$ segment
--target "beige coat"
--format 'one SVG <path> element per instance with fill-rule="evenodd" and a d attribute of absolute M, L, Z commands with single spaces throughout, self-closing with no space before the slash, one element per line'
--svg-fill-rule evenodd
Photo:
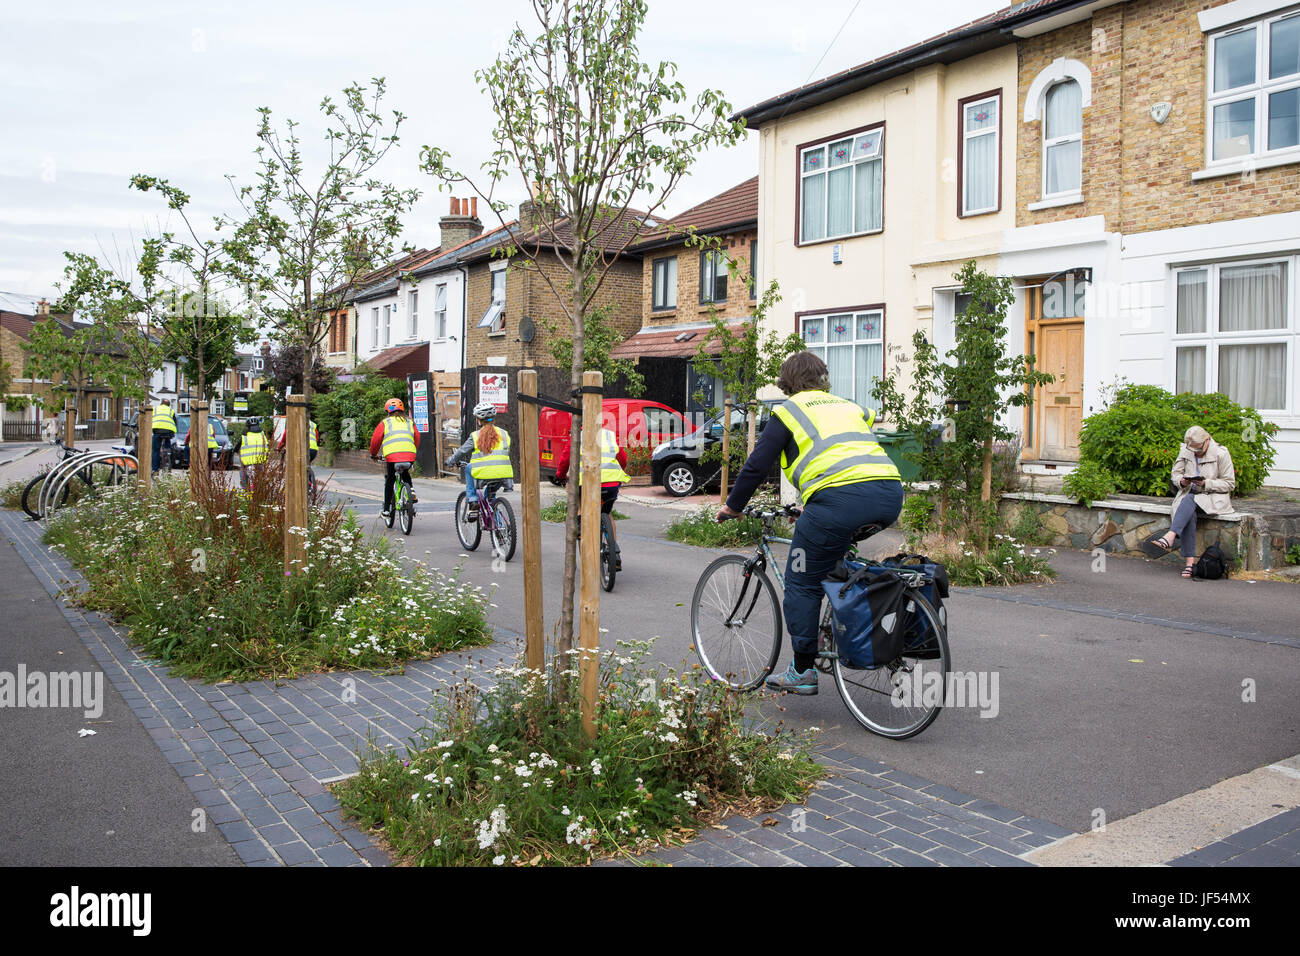
<path fill-rule="evenodd" d="M 1231 513 L 1235 510 L 1228 494 L 1235 488 L 1235 469 L 1228 449 L 1220 445 L 1211 438 L 1208 448 L 1199 462 L 1199 474 L 1205 479 L 1204 492 L 1195 495 L 1196 504 L 1207 514 L 1218 515 Z M 1171 472 L 1171 480 L 1177 491 L 1173 504 L 1174 512 L 1183 497 L 1189 493 L 1188 489 L 1180 487 L 1180 478 L 1195 476 L 1198 472 L 1197 461 L 1187 445 L 1183 443 Z"/>

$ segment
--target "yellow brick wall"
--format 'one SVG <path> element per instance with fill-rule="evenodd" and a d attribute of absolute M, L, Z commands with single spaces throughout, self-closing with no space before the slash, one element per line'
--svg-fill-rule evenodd
<path fill-rule="evenodd" d="M 700 248 L 681 243 L 644 253 L 640 305 L 645 326 L 676 325 L 708 320 L 709 306 L 699 304 Z M 757 230 L 748 230 L 721 237 L 721 247 L 737 264 L 739 270 L 728 276 L 727 302 L 713 305 L 720 314 L 731 316 L 749 315 L 755 303 L 751 297 L 748 285 L 751 243 L 757 238 Z M 677 305 L 675 309 L 653 311 L 653 261 L 673 256 L 677 256 Z M 759 296 L 762 289 L 755 289 Z"/>
<path fill-rule="evenodd" d="M 1015 118 L 1018 132 L 1017 225 L 1024 226 L 1097 215 L 1105 216 L 1105 229 L 1127 234 L 1300 210 L 1300 163 L 1195 181 L 1192 174 L 1206 167 L 1206 129 L 1207 43 L 1196 14 L 1229 0 L 1137 0 L 1095 12 L 1092 19 L 1019 42 L 1019 111 Z M 1027 91 L 1036 76 L 1059 56 L 1086 63 L 1092 74 L 1092 104 L 1083 110 L 1083 203 L 1035 211 L 1025 208 L 1041 198 L 1042 121 L 1022 122 Z M 1173 104 L 1165 124 L 1155 124 L 1149 108 L 1161 101 Z"/>
<path fill-rule="evenodd" d="M 569 295 L 569 274 L 553 256 L 543 256 L 537 268 L 517 258 L 509 268 L 506 280 L 505 334 L 492 335 L 476 326 L 491 303 L 490 263 L 486 261 L 469 266 L 467 288 L 466 367 L 485 365 L 487 356 L 506 356 L 506 365 L 556 366 L 551 352 L 548 325 L 553 323 L 566 333 L 570 324 L 547 280 L 563 295 Z M 625 336 L 633 334 L 641 326 L 641 262 L 625 257 L 613 264 L 595 299 L 596 306 L 613 306 L 613 323 Z M 537 331 L 535 339 L 527 345 L 517 340 L 519 318 L 525 314 L 532 318 Z"/>

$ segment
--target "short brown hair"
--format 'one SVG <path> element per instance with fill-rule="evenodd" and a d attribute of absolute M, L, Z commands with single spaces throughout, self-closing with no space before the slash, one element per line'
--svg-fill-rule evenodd
<path fill-rule="evenodd" d="M 793 354 L 783 362 L 776 386 L 788 395 L 793 395 L 799 392 L 811 390 L 829 391 L 830 386 L 827 366 L 819 357 L 807 350 L 802 350 Z"/>

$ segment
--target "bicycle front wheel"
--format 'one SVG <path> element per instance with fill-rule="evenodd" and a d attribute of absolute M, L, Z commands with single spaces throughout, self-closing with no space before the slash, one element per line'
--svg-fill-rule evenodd
<path fill-rule="evenodd" d="M 730 554 L 718 558 L 705 569 L 696 587 L 691 606 L 691 633 L 695 649 L 707 673 L 715 680 L 723 681 L 735 690 L 744 691 L 758 688 L 775 667 L 781 646 L 783 618 L 775 588 L 763 570 L 748 567 L 749 559 L 742 555 Z"/>
<path fill-rule="evenodd" d="M 504 499 L 495 499 L 493 503 L 493 528 L 491 533 L 493 545 L 494 555 L 508 562 L 514 556 L 517 540 L 517 528 L 513 510 L 509 502 Z"/>
<path fill-rule="evenodd" d="M 465 492 L 461 492 L 456 502 L 454 517 L 458 538 L 462 546 L 468 551 L 473 551 L 478 547 L 481 537 L 481 526 L 477 520 L 469 521 L 467 496 Z"/>
<path fill-rule="evenodd" d="M 601 583 L 605 592 L 612 592 L 615 582 L 616 573 L 613 549 L 612 517 L 607 514 L 602 514 L 601 522 L 600 566 Z"/>
<path fill-rule="evenodd" d="M 906 739 L 922 732 L 938 717 L 942 707 L 951 666 L 946 628 L 930 604 L 918 592 L 908 593 L 910 615 L 924 618 L 931 636 L 920 645 L 909 646 L 898 659 L 872 670 L 843 668 L 838 657 L 834 659 L 833 672 L 837 688 L 848 710 L 859 724 L 872 733 L 892 739 Z M 823 611 L 822 628 L 835 628 L 833 615 L 828 604 Z"/>

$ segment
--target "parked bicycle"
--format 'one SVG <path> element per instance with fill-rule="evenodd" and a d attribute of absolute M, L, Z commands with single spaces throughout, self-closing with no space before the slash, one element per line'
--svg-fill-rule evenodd
<path fill-rule="evenodd" d="M 778 594 L 766 572 L 770 564 L 780 586 L 785 587 L 781 566 L 772 552 L 771 543 L 790 544 L 792 540 L 772 534 L 777 519 L 797 517 L 801 510 L 791 506 L 765 510 L 751 505 L 742 514 L 762 520 L 762 534 L 754 555 L 727 554 L 713 561 L 700 576 L 691 604 L 691 631 L 695 650 L 709 676 L 743 692 L 759 688 L 775 667 L 781 651 L 784 620 Z M 911 695 L 908 689 L 930 687 L 938 674 L 939 687 L 944 688 L 951 664 L 945 624 L 921 591 L 933 583 L 933 576 L 921 568 L 893 568 L 906 583 L 905 611 L 921 624 L 910 623 L 904 632 L 919 635 L 907 643 L 899 657 L 875 669 L 853 669 L 842 665 L 834 644 L 838 628 L 829 604 L 823 610 L 819 630 L 818 670 L 832 673 L 839 693 L 856 722 L 874 734 L 902 740 L 920 733 L 936 719 L 942 707 L 942 694 Z M 845 557 L 857 559 L 857 544 L 884 529 L 879 525 L 859 527 Z"/>
<path fill-rule="evenodd" d="M 37 509 L 43 485 L 48 474 L 48 470 L 33 477 L 24 489 L 21 500 L 22 510 L 33 520 L 40 520 L 41 516 Z M 56 438 L 53 443 L 61 450 L 56 464 L 71 458 L 88 455 L 90 449 L 71 448 L 65 445 L 61 438 Z M 93 489 L 94 469 L 89 467 L 76 471 L 75 476 L 83 487 L 83 493 Z M 66 505 L 71 495 L 71 481 L 60 494 L 59 506 Z"/>
<path fill-rule="evenodd" d="M 489 534 L 494 555 L 505 561 L 510 561 L 515 552 L 518 537 L 516 519 L 509 501 L 497 495 L 504 481 L 488 481 L 476 488 L 478 508 L 477 516 L 471 516 L 467 493 L 462 491 L 456 501 L 454 516 L 458 538 L 462 546 L 469 552 L 478 548 L 484 530 Z"/>

